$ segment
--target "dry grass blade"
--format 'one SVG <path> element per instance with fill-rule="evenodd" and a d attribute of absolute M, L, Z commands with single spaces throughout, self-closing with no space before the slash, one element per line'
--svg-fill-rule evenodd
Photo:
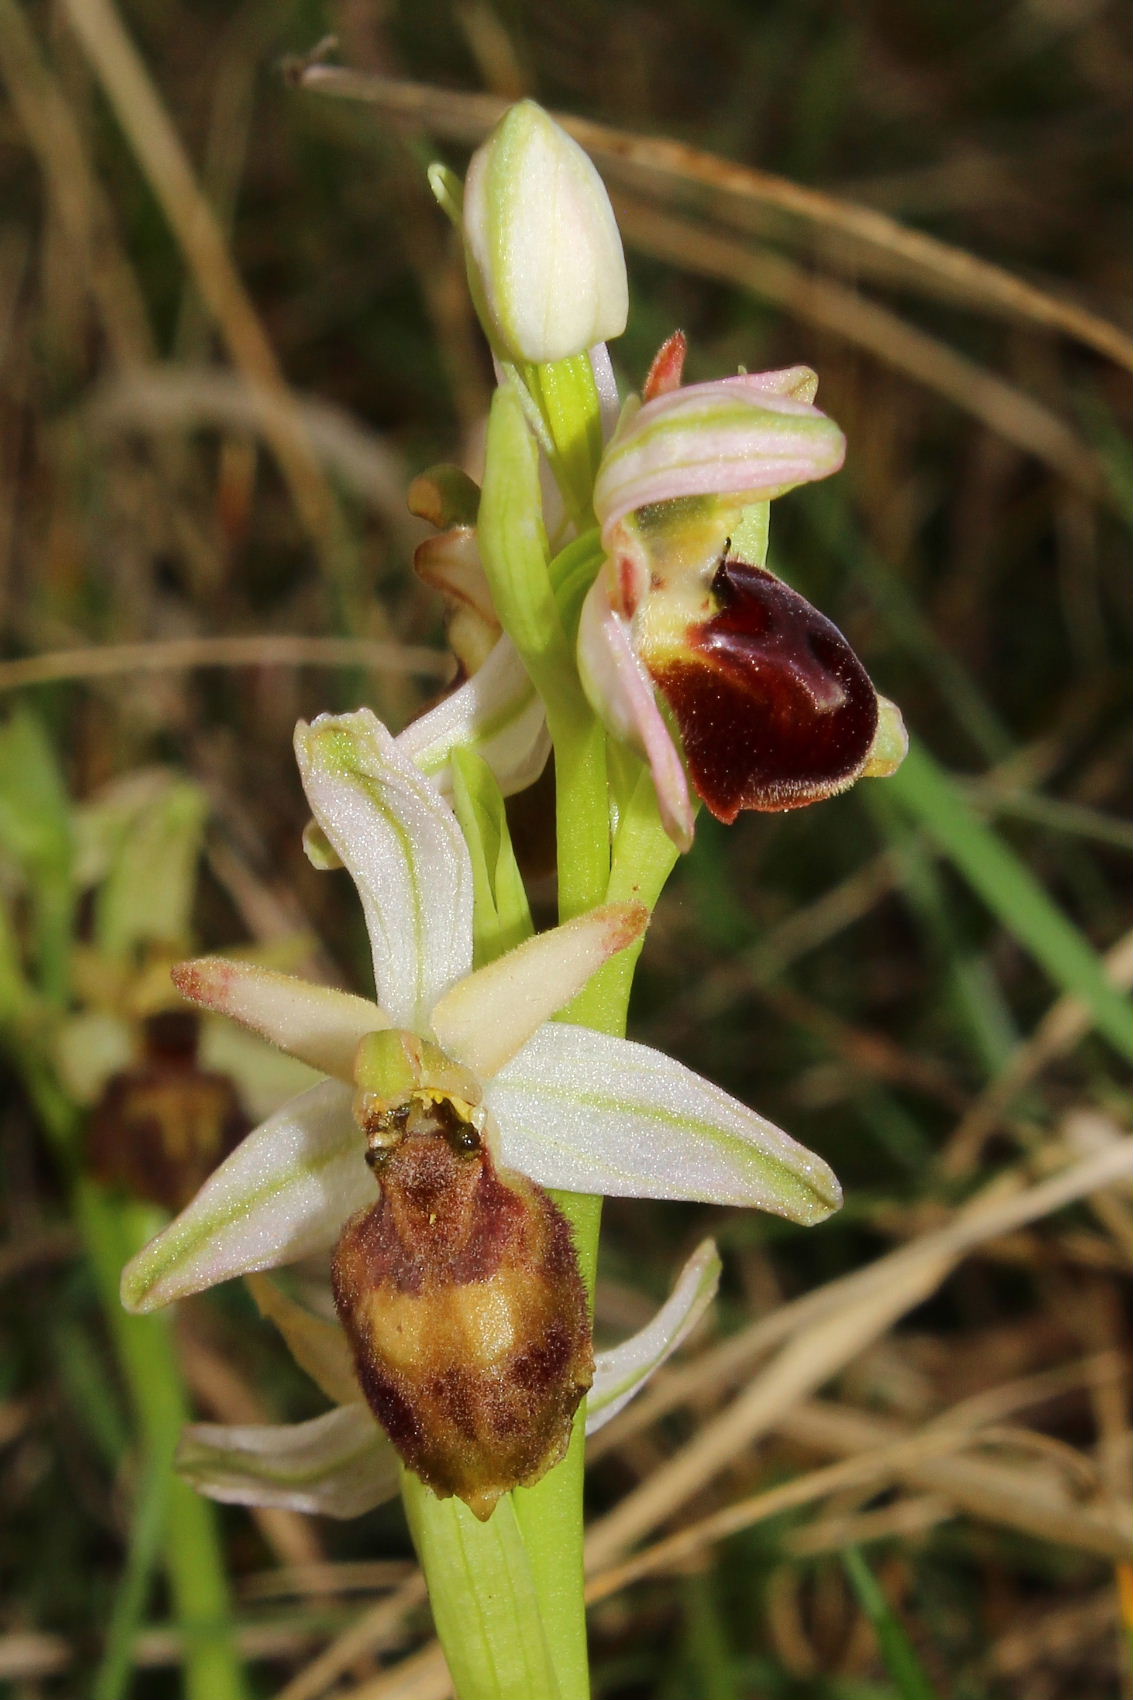
<path fill-rule="evenodd" d="M 285 426 L 278 395 L 251 387 L 237 375 L 217 369 L 185 369 L 156 365 L 133 371 L 103 386 L 83 411 L 83 421 L 97 432 L 154 431 L 186 431 L 209 428 L 255 431 L 267 437 Z M 403 459 L 378 435 L 343 410 L 312 396 L 297 397 L 292 391 L 286 407 L 298 409 L 312 449 L 331 476 L 382 515 L 389 527 L 416 543 L 422 526 L 408 514 L 405 497 L 409 476 Z"/>
<path fill-rule="evenodd" d="M 587 1597 L 603 1599 L 647 1575 L 683 1564 L 712 1545 L 759 1522 L 850 1488 L 876 1487 L 893 1480 L 906 1481 L 979 1518 L 1107 1558 L 1119 1558 L 1127 1551 L 1126 1507 L 1108 1515 L 1076 1504 L 1033 1469 L 1006 1466 L 954 1454 L 972 1443 L 972 1435 L 943 1422 L 911 1436 L 894 1423 L 840 1407 L 809 1400 L 796 1405 L 783 1423 L 793 1441 L 816 1450 L 849 1453 L 847 1459 L 747 1498 L 697 1522 L 633 1558 L 594 1577 Z"/>
<path fill-rule="evenodd" d="M 789 1533 L 783 1541 L 783 1550 L 794 1558 L 812 1557 L 843 1550 L 847 1545 L 859 1546 L 881 1540 L 905 1539 L 929 1532 L 957 1514 L 948 1500 L 938 1495 L 926 1494 L 899 1500 L 894 1504 L 853 1516 L 841 1515 L 822 1519 Z"/>
<path fill-rule="evenodd" d="M 16 1633 L 0 1637 L 0 1681 L 36 1681 L 59 1673 L 80 1662 L 86 1653 L 56 1634 Z M 245 1660 L 293 1659 L 302 1655 L 317 1638 L 317 1631 L 301 1625 L 271 1622 L 242 1624 L 234 1630 L 234 1639 Z M 137 1669 L 157 1669 L 181 1666 L 186 1642 L 177 1629 L 157 1627 L 140 1632 L 134 1644 L 133 1660 Z"/>
<path fill-rule="evenodd" d="M 286 386 L 275 355 L 233 263 L 215 215 L 199 187 L 185 151 L 140 58 L 109 0 L 65 0 L 65 11 L 109 97 L 119 121 L 181 247 L 234 360 L 251 386 L 266 393 L 274 405 L 268 416 L 270 439 L 307 531 L 318 546 L 326 544 L 334 522 L 334 501 L 305 435 L 301 416 Z"/>
<path fill-rule="evenodd" d="M 1083 1602 L 1043 1614 L 1041 1619 L 1002 1637 L 993 1648 L 992 1659 L 995 1669 L 1005 1677 L 1047 1664 L 1052 1656 L 1094 1640 L 1114 1628 L 1116 1612 L 1112 1592 L 1107 1590 Z"/>
<path fill-rule="evenodd" d="M 838 282 L 813 275 L 775 252 L 707 230 L 696 223 L 619 196 L 616 201 L 619 223 L 627 242 L 682 269 L 737 285 L 774 302 L 791 315 L 816 324 L 860 348 L 978 418 L 986 427 L 1044 462 L 1092 498 L 1105 490 L 1105 478 L 1096 457 L 1057 416 L 1015 387 L 878 304 Z"/>
<path fill-rule="evenodd" d="M 1133 1157 L 1133 1141 L 1127 1140 L 1086 1159 L 1053 1178 L 1007 1198 L 979 1202 L 954 1223 L 879 1261 L 887 1266 L 887 1278 L 878 1284 L 877 1264 L 840 1284 L 844 1302 L 789 1341 L 765 1372 L 690 1441 L 591 1530 L 587 1550 L 591 1568 L 607 1563 L 651 1528 L 667 1518 L 760 1435 L 778 1424 L 800 1401 L 843 1367 L 857 1352 L 938 1287 L 960 1258 L 977 1243 L 1021 1227 L 1124 1177 Z"/>
<path fill-rule="evenodd" d="M 819 229 L 831 229 L 887 254 L 900 256 L 920 273 L 945 281 L 983 309 L 1057 330 L 1080 341 L 1129 370 L 1133 370 L 1133 343 L 1119 328 L 1099 316 L 1030 285 L 990 263 L 904 225 L 879 212 L 677 142 L 633 134 L 565 114 L 555 116 L 594 157 L 610 169 L 652 174 L 677 183 L 693 183 L 787 213 Z M 303 87 L 374 104 L 389 115 L 460 141 L 477 142 L 498 119 L 507 103 L 496 98 L 371 76 L 314 63 L 298 69 L 296 79 Z"/>
<path fill-rule="evenodd" d="M 423 1577 L 414 1573 L 388 1598 L 381 1601 L 366 1612 L 327 1648 L 279 1691 L 275 1700 L 316 1700 L 328 1691 L 358 1659 L 375 1651 L 397 1637 L 409 1615 L 425 1602 L 427 1596 Z"/>
<path fill-rule="evenodd" d="M 0 663 L 0 693 L 48 683 L 183 669 L 273 666 L 334 668 L 359 667 L 387 673 L 442 678 L 452 669 L 449 659 L 440 651 L 373 640 L 264 634 L 223 638 L 203 637 L 64 650 Z"/>
<path fill-rule="evenodd" d="M 395 1560 L 373 1560 L 369 1561 L 325 1561 L 313 1564 L 288 1565 L 245 1576 L 239 1585 L 242 1598 L 260 1600 L 295 1596 L 338 1595 L 350 1593 L 379 1593 L 403 1583 L 414 1571 L 412 1563 Z"/>
<path fill-rule="evenodd" d="M 433 1642 L 382 1675 L 351 1690 L 344 1700 L 448 1700 L 453 1693 L 452 1680 L 439 1645 Z"/>
<path fill-rule="evenodd" d="M 1074 1046 L 1091 1027 L 1090 1015 L 1081 999 L 1066 993 L 1054 1002 L 1031 1036 L 1018 1046 L 996 1077 L 970 1107 L 954 1131 L 941 1161 L 941 1173 L 952 1176 L 968 1174 L 974 1169 L 987 1139 L 1000 1123 L 1019 1093 L 1051 1062 Z M 1133 983 L 1133 933 L 1126 934 L 1103 958 L 1107 978 L 1117 989 L 1128 990 Z"/>
<path fill-rule="evenodd" d="M 118 362 L 127 368 L 152 358 L 153 346 L 145 304 L 133 273 L 116 240 L 112 211 L 88 163 L 83 141 L 66 97 L 42 57 L 23 10 L 11 0 L 0 0 L 0 67 L 15 110 L 41 166 L 55 209 L 87 277 L 108 344 Z"/>
<path fill-rule="evenodd" d="M 899 1479 L 942 1494 L 971 1515 L 1058 1544 L 1118 1562 L 1128 1554 L 1128 1531 L 1133 1509 L 1128 1503 L 1101 1507 L 1076 1504 L 1053 1473 L 1034 1464 L 1010 1465 L 966 1456 L 934 1457 L 899 1452 L 907 1434 L 898 1423 L 842 1407 L 811 1401 L 799 1405 L 790 1415 L 790 1434 L 800 1445 L 850 1455 L 868 1451 L 896 1455 L 894 1475 Z M 1046 1437 L 1014 1429 L 1004 1436 L 990 1435 L 991 1442 L 1041 1448 Z M 922 1437 L 953 1432 L 934 1424 Z"/>

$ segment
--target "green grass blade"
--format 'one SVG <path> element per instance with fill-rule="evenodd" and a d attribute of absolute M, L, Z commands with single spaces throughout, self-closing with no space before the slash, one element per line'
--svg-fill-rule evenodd
<path fill-rule="evenodd" d="M 862 1555 L 856 1548 L 845 1548 L 842 1554 L 845 1569 L 861 1606 L 874 1628 L 886 1667 L 903 1700 L 939 1700 L 902 1625 L 893 1612 Z"/>
<path fill-rule="evenodd" d="M 132 1678 L 134 1640 L 144 1612 L 152 1578 L 161 1554 L 170 1484 L 169 1460 L 151 1458 L 140 1482 L 132 1520 L 127 1562 L 115 1595 L 102 1658 L 91 1689 L 92 1700 L 124 1700 Z"/>
<path fill-rule="evenodd" d="M 1077 996 L 1088 1009 L 1096 1027 L 1125 1058 L 1133 1060 L 1133 1005 L 1108 982 L 1096 952 L 1002 839 L 977 816 L 950 777 L 920 745 L 914 742 L 900 771 L 886 782 L 889 792 L 920 825 L 1012 935 L 1046 971 L 1061 990 Z"/>

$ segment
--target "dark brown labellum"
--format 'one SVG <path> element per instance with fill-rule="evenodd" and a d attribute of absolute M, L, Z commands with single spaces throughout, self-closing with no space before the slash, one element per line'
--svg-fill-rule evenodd
<path fill-rule="evenodd" d="M 497 1168 L 472 1126 L 448 1102 L 414 1102 L 403 1137 L 375 1162 L 382 1198 L 347 1223 L 334 1255 L 333 1282 L 337 1310 L 352 1345 L 358 1379 L 372 1410 L 406 1463 L 441 1497 L 457 1494 L 482 1520 L 489 1516 L 502 1493 L 537 1480 L 565 1454 L 575 1412 L 594 1375 L 587 1301 L 568 1222 L 545 1192 L 520 1174 Z"/>
<path fill-rule="evenodd" d="M 88 1163 L 92 1173 L 104 1183 L 176 1212 L 187 1204 L 219 1163 L 235 1149 L 252 1125 L 228 1076 L 199 1068 L 197 1060 L 199 1017 L 188 1010 L 161 1012 L 145 1021 L 143 1055 L 136 1066 L 112 1076 L 92 1114 L 87 1133 Z"/>
<path fill-rule="evenodd" d="M 743 809 L 781 812 L 828 797 L 852 782 L 865 764 L 878 724 L 878 698 L 866 671 L 838 629 L 795 591 L 767 571 L 736 560 L 723 561 L 712 584 L 718 611 L 688 635 L 692 654 L 651 668 L 656 684 L 670 704 L 680 730 L 692 782 L 712 813 L 730 824 Z"/>

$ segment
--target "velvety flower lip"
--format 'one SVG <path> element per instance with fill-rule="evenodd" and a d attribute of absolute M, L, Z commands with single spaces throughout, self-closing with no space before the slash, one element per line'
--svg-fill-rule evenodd
<path fill-rule="evenodd" d="M 365 710 L 300 726 L 295 740 L 304 784 L 317 826 L 360 892 L 373 954 L 377 1002 L 241 963 L 205 959 L 181 968 L 177 982 L 192 1001 L 230 1016 L 331 1076 L 248 1135 L 174 1222 L 132 1261 L 122 1277 L 126 1308 L 142 1312 L 234 1276 L 277 1266 L 335 1244 L 348 1217 L 375 1197 L 361 1134 L 352 1114 L 354 1052 L 366 1035 L 391 1027 L 419 1036 L 479 1082 L 484 1136 L 501 1164 L 545 1186 L 588 1192 L 754 1205 L 808 1224 L 822 1219 L 841 1202 L 838 1184 L 826 1164 L 754 1112 L 668 1057 L 641 1045 L 550 1019 L 609 957 L 639 937 L 648 915 L 638 904 L 608 905 L 529 940 L 484 968 L 472 972 L 472 880 L 469 853 L 450 807 L 373 715 Z"/>
<path fill-rule="evenodd" d="M 595 508 L 607 557 L 587 595 L 579 623 L 578 660 L 583 689 L 612 733 L 634 746 L 650 765 L 665 828 L 682 851 L 691 846 L 696 796 L 727 823 L 743 809 L 780 812 L 832 796 L 863 776 L 894 772 L 907 744 L 896 707 L 878 696 L 863 666 L 837 627 L 765 566 L 766 526 L 750 560 L 731 548 L 731 535 L 778 494 L 838 470 L 846 448 L 841 430 L 813 405 L 818 379 L 804 366 L 681 387 L 685 343 L 679 332 L 665 343 L 650 371 L 644 404 L 631 397 L 601 464 L 595 488 Z"/>
<path fill-rule="evenodd" d="M 262 1313 L 276 1324 L 294 1358 L 332 1402 L 332 1408 L 319 1417 L 297 1424 L 236 1425 L 196 1424 L 185 1429 L 177 1459 L 178 1471 L 203 1494 L 223 1502 L 277 1507 L 347 1519 L 360 1515 L 396 1495 L 400 1479 L 394 1447 L 363 1405 L 346 1336 L 339 1324 L 315 1315 L 263 1276 L 253 1276 L 250 1283 Z M 714 1242 L 706 1239 L 689 1257 L 666 1301 L 646 1326 L 617 1346 L 597 1352 L 594 1381 L 587 1400 L 586 1433 L 591 1436 L 614 1417 L 693 1331 L 716 1294 L 721 1266 Z"/>
<path fill-rule="evenodd" d="M 874 743 L 879 721 L 878 697 L 866 671 L 839 630 L 800 595 L 766 570 L 733 560 L 723 561 L 712 584 L 718 610 L 688 634 L 687 654 L 644 654 L 647 668 L 671 708 L 681 730 L 684 751 L 696 790 L 714 815 L 730 824 L 741 810 L 780 811 L 800 807 L 844 789 L 862 773 Z"/>

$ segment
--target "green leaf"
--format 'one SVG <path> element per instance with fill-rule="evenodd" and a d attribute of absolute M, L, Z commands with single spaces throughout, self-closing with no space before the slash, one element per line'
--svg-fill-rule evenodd
<path fill-rule="evenodd" d="M 165 944 L 184 951 L 190 947 L 191 918 L 208 807 L 203 791 L 189 780 L 173 779 L 135 815 L 123 832 L 96 900 L 95 933 L 101 950 L 113 958 L 128 958 L 143 944 Z"/>
<path fill-rule="evenodd" d="M 41 721 L 29 711 L 20 708 L 0 729 L 0 842 L 33 878 L 48 875 L 57 878 L 69 878 L 73 844 L 71 809 L 64 781 L 50 741 Z"/>
<path fill-rule="evenodd" d="M 564 632 L 549 575 L 546 536 L 543 523 L 538 448 L 531 433 L 516 386 L 510 382 L 496 389 L 489 418 L 486 465 L 477 530 L 481 556 L 501 623 L 512 640 L 547 707 L 552 726 L 558 714 L 586 717 L 571 647 Z"/>
<path fill-rule="evenodd" d="M 74 838 L 71 806 L 53 747 L 40 721 L 27 710 L 18 710 L 0 730 L 0 843 L 20 865 L 31 889 L 35 957 L 40 992 L 58 1006 L 66 1000 L 69 980 L 74 898 L 73 880 Z"/>

